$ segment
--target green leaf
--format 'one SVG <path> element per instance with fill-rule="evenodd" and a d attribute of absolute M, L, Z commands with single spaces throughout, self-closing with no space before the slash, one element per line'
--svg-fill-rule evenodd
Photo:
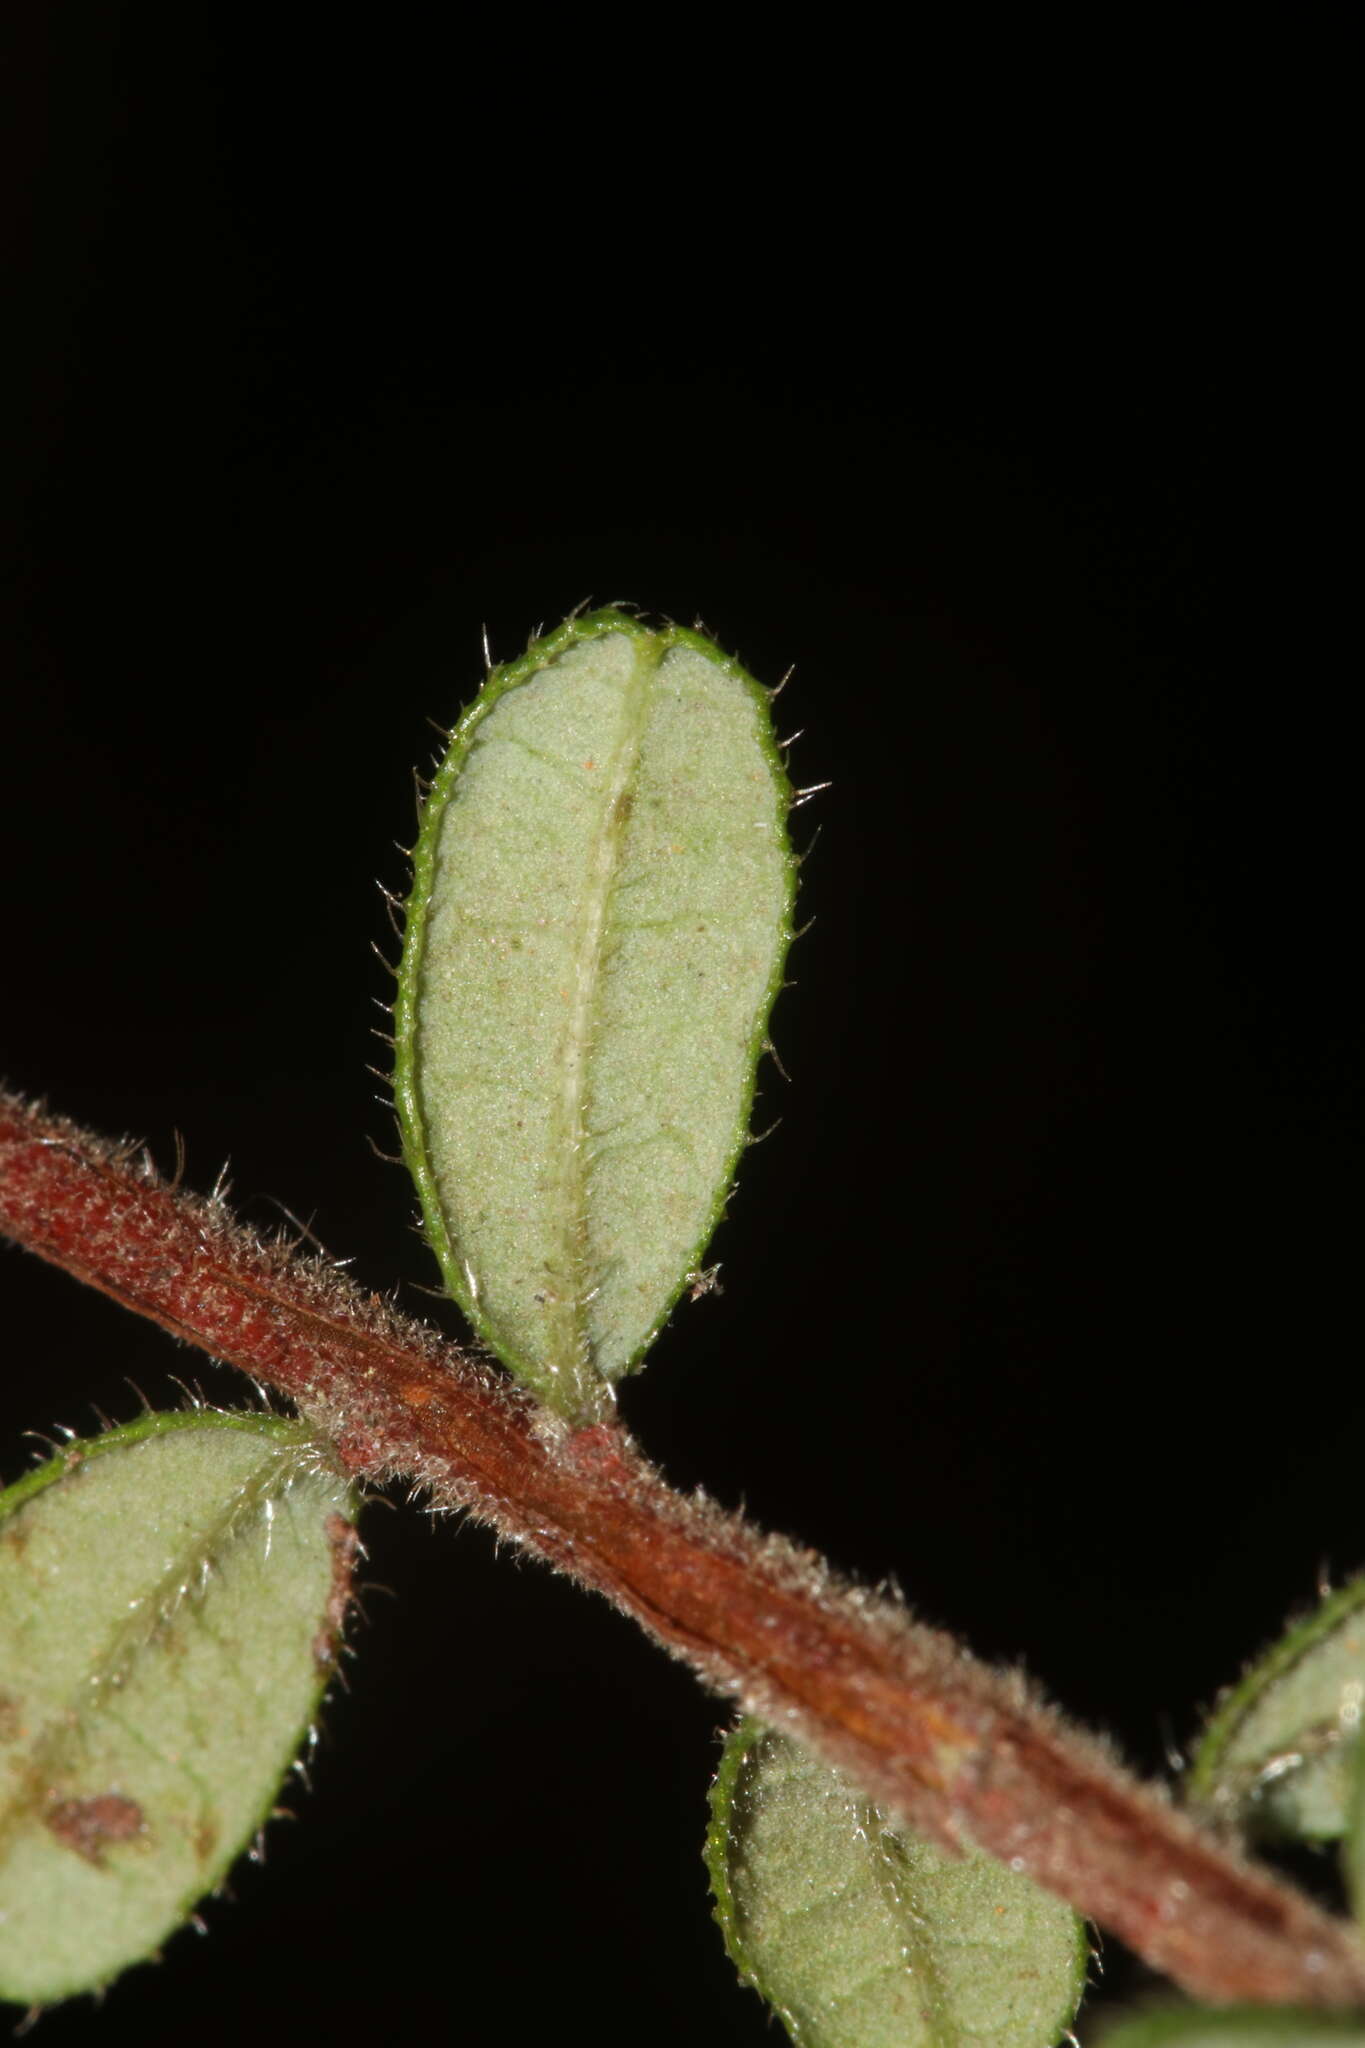
<path fill-rule="evenodd" d="M 1082 1993 L 1088 1952 L 1083 1925 L 1069 1906 L 979 1850 L 955 1859 L 894 1827 L 855 1787 L 786 1737 L 746 1720 L 730 1735 L 713 1790 L 706 1854 L 717 1911 L 729 1954 L 742 1975 L 773 2007 L 800 2048 L 1050 2048 L 1071 2022 Z"/>
<path fill-rule="evenodd" d="M 197 1412 L 152 1416 L 66 1450 L 0 1495 L 0 1996 L 35 2005 L 98 1987 L 157 1948 L 218 1882 L 270 1813 L 333 1669 L 355 1545 L 352 1493 L 304 1426 L 273 1417 Z"/>
<path fill-rule="evenodd" d="M 1365 2048 L 1365 2023 L 1360 2018 L 1297 2010 L 1292 2008 L 1255 2006 L 1217 2009 L 1177 2008 L 1147 2012 L 1105 2032 L 1097 2048 Z"/>
<path fill-rule="evenodd" d="M 790 935 L 794 869 L 785 827 L 792 795 L 774 744 L 766 692 L 707 639 L 674 626 L 654 631 L 616 610 L 571 620 L 491 677 L 458 726 L 427 801 L 415 856 L 396 1011 L 396 1096 L 406 1158 L 418 1186 L 428 1235 L 449 1286 L 486 1342 L 549 1403 L 577 1422 L 603 1414 L 610 1385 L 637 1364 L 697 1267 L 723 1208 L 751 1109 L 756 1067 Z"/>
<path fill-rule="evenodd" d="M 1344 1832 L 1348 1792 L 1349 1752 L 1365 1701 L 1365 1576 L 1340 1589 L 1293 1627 L 1250 1668 L 1214 1714 L 1193 1758 L 1188 1779 L 1188 1801 L 1211 1815 L 1268 1839 L 1333 1840 Z"/>

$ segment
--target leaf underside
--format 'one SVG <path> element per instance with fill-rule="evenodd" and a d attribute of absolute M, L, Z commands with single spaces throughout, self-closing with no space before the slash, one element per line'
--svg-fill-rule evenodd
<path fill-rule="evenodd" d="M 773 742 L 766 692 L 706 639 L 674 627 L 652 632 L 629 615 L 607 610 L 568 623 L 491 679 L 459 725 L 426 805 L 415 861 L 397 1005 L 396 1095 L 407 1157 L 445 1280 L 487 1343 L 545 1399 L 578 1421 L 603 1412 L 605 1388 L 638 1363 L 701 1257 L 722 1210 L 750 1115 L 756 1067 L 790 935 L 794 867 L 785 830 L 791 793 Z"/>
<path fill-rule="evenodd" d="M 1187 1787 L 1190 1803 L 1263 1837 L 1325 1842 L 1343 1835 L 1351 1791 L 1351 1763 L 1365 1703 L 1365 1576 L 1334 1592 L 1257 1660 L 1214 1715 L 1192 1760 Z"/>
<path fill-rule="evenodd" d="M 303 1426 L 276 1418 L 199 1412 L 154 1416 L 67 1450 L 0 1496 L 0 1996 L 35 2005 L 101 1986 L 130 1964 L 149 1956 L 220 1880 L 269 1815 L 332 1672 L 354 1550 L 353 1495 Z"/>
<path fill-rule="evenodd" d="M 992 1858 L 972 1849 L 958 1860 L 895 1828 L 854 1786 L 788 1738 L 747 1721 L 730 1736 L 713 1791 L 707 1857 L 718 1918 L 732 1959 L 742 1975 L 769 2001 L 800 2048 L 1050 2048 L 1072 2020 L 1083 1988 L 1087 1951 L 1083 1925 L 1067 1905 Z"/>

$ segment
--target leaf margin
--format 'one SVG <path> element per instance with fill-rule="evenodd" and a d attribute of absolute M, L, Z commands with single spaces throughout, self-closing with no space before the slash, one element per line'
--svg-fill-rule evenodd
<path fill-rule="evenodd" d="M 1206 1721 L 1186 1771 L 1182 1789 L 1186 1805 L 1207 1816 L 1232 1820 L 1245 1832 L 1248 1795 L 1262 1773 L 1249 1775 L 1245 1792 L 1239 1797 L 1232 1785 L 1219 1786 L 1215 1776 L 1237 1729 L 1277 1680 L 1284 1677 L 1356 1611 L 1365 1612 L 1365 1572 L 1356 1574 L 1296 1621 L 1292 1621 L 1265 1650 L 1251 1660 Z"/>
<path fill-rule="evenodd" d="M 337 1508 L 354 1532 L 363 1494 L 336 1457 L 328 1439 L 304 1419 L 267 1410 L 226 1409 L 192 1398 L 184 1409 L 146 1412 L 128 1423 L 112 1425 L 92 1438 L 74 1438 L 0 1492 L 0 1531 L 25 1507 L 94 1460 L 177 1434 L 207 1430 L 244 1433 L 268 1439 L 284 1454 L 292 1448 L 299 1455 L 293 1473 L 283 1472 L 279 1489 L 266 1488 L 261 1498 L 277 1499 L 302 1472 L 316 1477 L 325 1466 L 336 1482 Z M 46 1994 L 34 2005 L 29 1993 L 0 1987 L 0 2006 L 27 2004 L 30 2015 L 87 1995 L 99 1999 L 129 1971 L 162 1959 L 164 1944 L 197 1923 L 198 1908 L 222 1893 L 229 1873 L 276 1813 L 280 1789 L 297 1762 L 336 1673 L 335 1656 L 329 1669 L 318 1662 L 313 1638 L 315 1684 L 282 1770 L 271 1774 L 262 1802 L 244 1831 L 235 1834 L 182 1895 L 169 1906 L 166 1924 L 154 1945 L 131 1954 L 107 1971 Z"/>
<path fill-rule="evenodd" d="M 538 1383 L 538 1375 L 498 1340 L 469 1281 L 446 1221 L 427 1148 L 420 1096 L 417 1045 L 421 969 L 441 822 L 467 760 L 478 728 L 506 695 L 548 667 L 574 646 L 616 633 L 657 645 L 659 661 L 673 646 L 691 649 L 744 687 L 759 707 L 758 742 L 768 765 L 784 828 L 797 800 L 771 721 L 774 694 L 704 632 L 667 621 L 653 627 L 631 610 L 611 605 L 570 615 L 558 627 L 533 639 L 523 654 L 511 662 L 493 666 L 451 730 L 448 745 L 422 804 L 405 915 L 393 1013 L 394 1062 L 393 1093 L 403 1158 L 417 1190 L 424 1235 L 438 1263 L 444 1284 L 476 1335 L 522 1385 L 533 1388 L 544 1406 L 557 1406 Z M 737 1112 L 731 1149 L 700 1236 L 659 1313 L 619 1377 L 636 1374 L 701 1264 L 734 1192 L 736 1168 L 748 1141 L 761 1057 L 769 1045 L 768 1028 L 796 933 L 793 920 L 799 860 L 785 831 L 782 845 L 785 898 L 772 969 L 760 1000 L 747 1052 L 747 1083 Z M 602 1415 L 610 1409 L 614 1383 L 600 1379 Z M 601 1420 L 601 1413 L 566 1412 L 570 1422 Z"/>
<path fill-rule="evenodd" d="M 757 1716 L 744 1715 L 724 1734 L 721 1759 L 708 1792 L 710 1816 L 703 1846 L 703 1858 L 711 1884 L 712 1916 L 720 1929 L 725 1949 L 742 1982 L 753 1989 L 785 2027 L 795 2048 L 814 2048 L 800 2020 L 766 1986 L 760 1969 L 746 1948 L 739 1927 L 739 1917 L 730 1886 L 728 1863 L 730 1821 L 742 1773 L 749 1765 L 756 1743 L 769 1733 L 783 1735 Z M 1088 1922 L 1075 1913 L 1074 2001 L 1067 2017 L 1067 2032 L 1059 2026 L 1058 2039 L 1076 2040 L 1068 2031 L 1087 1989 L 1089 1964 L 1093 1954 Z M 892 1832 L 909 1833 L 893 1814 L 886 1817 Z"/>

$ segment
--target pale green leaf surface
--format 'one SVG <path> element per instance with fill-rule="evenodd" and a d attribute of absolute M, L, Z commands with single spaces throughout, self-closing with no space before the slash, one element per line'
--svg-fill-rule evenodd
<path fill-rule="evenodd" d="M 269 1813 L 330 1677 L 351 1559 L 353 1495 L 303 1426 L 274 1418 L 208 1412 L 155 1416 L 68 1450 L 0 1495 L 0 1996 L 35 2005 L 98 1986 L 155 1949 L 214 1887 Z"/>
<path fill-rule="evenodd" d="M 713 1792 L 707 1856 L 719 1923 L 739 1972 L 771 2003 L 799 2048 L 1051 2048 L 1072 2020 L 1082 1992 L 1087 1952 L 1082 1923 L 1064 1903 L 980 1851 L 955 1859 L 891 1826 L 855 1787 L 786 1737 L 747 1721 L 731 1734 Z"/>
<path fill-rule="evenodd" d="M 1152 2011 L 1132 2018 L 1103 2034 L 1097 2048 L 1365 2048 L 1365 2022 L 1356 2017 L 1260 2006 L 1216 2009 L 1180 2008 Z"/>
<path fill-rule="evenodd" d="M 636 1365 L 701 1257 L 723 1207 L 751 1108 L 755 1070 L 789 938 L 794 870 L 785 828 L 791 793 L 774 746 L 765 692 L 710 642 L 675 627 L 655 631 L 610 610 L 570 622 L 493 676 L 461 722 L 430 794 L 416 851 L 397 1008 L 396 1093 L 406 1152 L 445 1278 L 484 1338 L 542 1397 L 577 1420 L 602 1412 L 604 1387 Z"/>
<path fill-rule="evenodd" d="M 1351 1750 L 1365 1702 L 1365 1580 L 1364 1576 L 1342 1588 L 1291 1629 L 1252 1666 L 1215 1713 L 1194 1755 L 1187 1790 L 1191 1803 L 1263 1836 L 1325 1841 L 1341 1837 L 1346 1821 Z"/>

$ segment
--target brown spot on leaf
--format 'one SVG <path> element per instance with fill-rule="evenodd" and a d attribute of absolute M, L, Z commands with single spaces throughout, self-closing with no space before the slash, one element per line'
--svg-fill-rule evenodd
<path fill-rule="evenodd" d="M 195 1854 L 201 1862 L 208 1863 L 218 1843 L 219 1831 L 216 1819 L 206 1815 L 200 1819 L 194 1833 L 193 1844 Z"/>
<path fill-rule="evenodd" d="M 106 1845 L 132 1839 L 143 1831 L 145 1824 L 142 1809 L 135 1801 L 116 1793 L 107 1793 L 87 1799 L 58 1800 L 50 1805 L 44 1817 L 46 1825 L 61 1843 L 97 1867 L 102 1867 Z"/>
<path fill-rule="evenodd" d="M 14 1741 L 20 1737 L 23 1732 L 20 1702 L 7 1692 L 0 1692 L 0 1742 Z"/>

